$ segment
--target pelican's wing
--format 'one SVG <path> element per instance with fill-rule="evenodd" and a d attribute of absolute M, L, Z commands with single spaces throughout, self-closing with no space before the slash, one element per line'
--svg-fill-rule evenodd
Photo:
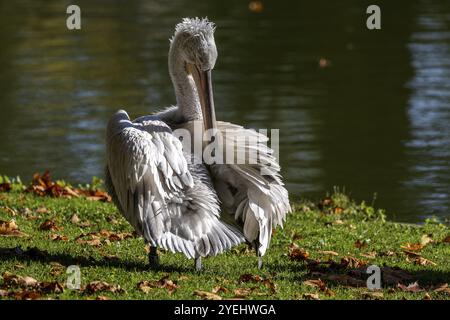
<path fill-rule="evenodd" d="M 154 117 L 144 117 L 131 122 L 125 111 L 118 111 L 110 120 L 107 130 L 107 180 L 112 186 L 115 201 L 122 213 L 135 229 L 140 234 L 153 246 L 158 246 L 174 252 L 183 252 L 188 258 L 216 254 L 242 241 L 235 231 L 220 221 L 216 195 L 205 186 L 205 179 L 194 180 L 182 151 L 182 144 L 172 133 L 171 129 L 162 121 Z M 193 198 L 201 196 L 194 192 L 204 192 L 201 201 Z"/>
<path fill-rule="evenodd" d="M 217 126 L 222 135 L 226 152 L 233 150 L 236 155 L 240 154 L 245 156 L 247 160 L 244 164 L 234 163 L 213 165 L 212 168 L 216 189 L 220 199 L 229 212 L 234 214 L 234 218 L 241 226 L 247 240 L 251 242 L 257 241 L 260 245 L 259 249 L 260 255 L 264 254 L 270 242 L 272 229 L 278 225 L 282 226 L 287 213 L 291 211 L 288 195 L 280 176 L 280 167 L 276 159 L 273 155 L 273 150 L 267 146 L 268 137 L 253 130 L 246 129 L 238 125 L 218 121 Z"/>

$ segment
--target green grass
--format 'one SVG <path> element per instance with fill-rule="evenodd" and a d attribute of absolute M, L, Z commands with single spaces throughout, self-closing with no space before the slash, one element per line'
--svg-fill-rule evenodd
<path fill-rule="evenodd" d="M 435 292 L 434 288 L 450 281 L 450 245 L 442 240 L 449 235 L 448 227 L 435 221 L 428 221 L 421 226 L 386 222 L 382 210 L 377 210 L 363 203 L 358 204 L 339 193 L 334 193 L 331 198 L 320 205 L 305 201 L 295 204 L 293 213 L 289 215 L 284 229 L 276 229 L 270 248 L 264 259 L 263 270 L 257 270 L 257 260 L 253 252 L 244 244 L 224 254 L 204 259 L 204 270 L 198 273 L 194 270 L 192 261 L 179 254 L 160 251 L 161 267 L 159 271 L 148 270 L 146 249 L 142 238 L 134 237 L 119 241 L 103 242 L 101 246 L 77 243 L 75 239 L 80 235 L 105 229 L 114 232 L 132 232 L 131 227 L 118 213 L 113 204 L 79 198 L 62 198 L 40 197 L 24 192 L 22 187 L 14 187 L 10 192 L 0 192 L 0 220 L 7 221 L 15 220 L 21 232 L 27 235 L 22 237 L 0 236 L 0 274 L 7 272 L 22 276 L 30 276 L 39 281 L 56 281 L 64 285 L 67 278 L 65 268 L 70 265 L 80 265 L 83 286 L 93 281 L 103 281 L 126 290 L 114 293 L 107 291 L 91 292 L 65 289 L 62 293 L 43 294 L 41 298 L 78 299 L 94 299 L 101 295 L 113 299 L 201 299 L 194 294 L 194 290 L 212 291 L 217 285 L 227 289 L 216 294 L 226 299 L 238 296 L 248 299 L 307 299 L 309 294 L 318 294 L 319 299 L 364 299 L 368 288 L 345 286 L 342 282 L 342 274 L 365 281 L 367 277 L 363 267 L 339 264 L 343 257 L 353 257 L 381 267 L 399 267 L 411 276 L 407 280 L 383 282 L 382 299 L 421 299 L 427 294 L 433 299 L 449 299 L 448 291 Z M 431 235 L 433 241 L 419 251 L 420 255 L 435 263 L 428 265 L 415 264 L 413 258 L 408 259 L 401 246 L 407 243 L 418 243 L 423 235 Z M 138 283 L 145 280 L 156 281 L 166 276 L 176 284 L 176 288 L 170 292 L 167 288 L 150 288 L 147 294 L 138 288 Z M 305 260 L 292 260 L 289 256 L 289 245 L 293 242 L 308 252 L 310 257 Z M 6 283 L 0 276 L 0 288 L 11 295 L 2 298 L 14 298 L 11 292 L 20 292 L 25 289 Z M 424 291 L 418 292 L 407 292 L 396 286 L 398 281 L 407 285 L 416 281 Z M 56 231 L 42 231 L 39 227 L 46 219 L 53 219 L 61 229 Z M 305 280 L 321 278 L 332 292 L 304 284 Z M 245 274 L 257 275 L 269 281 L 255 281 L 241 282 L 240 277 Z M 89 225 L 84 227 L 70 221 L 74 214 Z M 49 239 L 53 233 L 68 237 L 68 241 L 57 241 Z M 359 249 L 355 245 L 356 240 L 366 244 Z M 369 252 L 376 252 L 375 258 L 364 257 Z M 335 251 L 337 255 L 325 254 L 320 251 Z M 275 290 L 271 290 L 271 283 L 275 284 Z"/>

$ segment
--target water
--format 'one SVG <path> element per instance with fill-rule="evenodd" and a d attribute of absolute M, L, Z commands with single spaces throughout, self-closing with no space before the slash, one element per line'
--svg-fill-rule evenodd
<path fill-rule="evenodd" d="M 123 107 L 134 117 L 150 113 L 175 101 L 167 70 L 168 40 L 176 23 L 184 16 L 208 16 L 217 23 L 216 40 L 220 57 L 213 73 L 217 118 L 255 128 L 280 128 L 282 171 L 291 194 L 317 199 L 336 185 L 343 187 L 357 199 L 370 201 L 377 192 L 376 206 L 386 208 L 389 218 L 400 221 L 417 222 L 431 216 L 450 218 L 450 1 L 377 1 L 382 10 L 382 30 L 370 31 L 365 28 L 366 9 L 370 2 L 292 1 L 264 1 L 264 11 L 260 13 L 249 12 L 247 1 L 237 0 L 224 2 L 160 1 L 77 1 L 82 11 L 82 31 L 68 31 L 65 26 L 66 1 L 1 1 L 0 6 L 0 173 L 12 176 L 19 175 L 28 180 L 33 172 L 49 169 L 55 178 L 63 178 L 72 182 L 88 182 L 93 174 L 101 177 L 104 160 L 104 132 L 107 119 L 117 109 Z M 318 62 L 322 57 L 330 62 L 330 67 L 320 68 Z"/>

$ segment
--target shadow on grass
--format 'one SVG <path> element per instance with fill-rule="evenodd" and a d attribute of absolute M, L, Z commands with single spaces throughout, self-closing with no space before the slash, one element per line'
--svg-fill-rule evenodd
<path fill-rule="evenodd" d="M 329 287 L 343 286 L 354 287 L 367 287 L 367 280 L 372 273 L 367 273 L 367 268 L 369 265 L 354 267 L 333 261 L 333 260 L 326 261 L 308 260 L 310 259 L 301 262 L 293 261 L 289 263 L 277 264 L 272 262 L 267 264 L 267 269 L 281 273 L 277 278 L 291 281 L 300 282 L 313 279 L 320 279 L 326 281 Z M 403 269 L 399 267 L 385 264 L 379 266 L 381 273 L 381 286 L 385 288 L 397 288 L 399 284 L 408 285 L 417 281 L 421 287 L 435 287 L 450 282 L 450 271 L 444 270 L 437 270 L 428 268 L 419 270 Z"/>
<path fill-rule="evenodd" d="M 26 262 L 31 261 L 38 261 L 44 263 L 57 262 L 65 266 L 76 265 L 83 267 L 98 267 L 119 268 L 128 271 L 140 272 L 151 271 L 176 272 L 191 273 L 195 272 L 192 268 L 168 264 L 161 265 L 156 269 L 150 269 L 148 263 L 136 261 L 124 261 L 117 258 L 109 258 L 99 259 L 89 256 L 77 256 L 65 253 L 50 253 L 35 247 L 24 250 L 20 247 L 8 248 L 0 248 L 0 256 L 2 260 L 14 260 Z"/>

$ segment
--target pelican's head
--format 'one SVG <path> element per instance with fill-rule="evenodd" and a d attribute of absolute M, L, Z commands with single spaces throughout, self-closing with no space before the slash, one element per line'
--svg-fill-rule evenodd
<path fill-rule="evenodd" d="M 215 65 L 217 57 L 217 50 L 214 39 L 215 25 L 206 18 L 202 19 L 196 18 L 184 18 L 181 23 L 177 24 L 174 36 L 171 40 L 173 46 L 176 41 L 176 45 L 178 57 L 184 60 L 187 73 L 193 76 L 199 97 L 203 115 L 204 126 L 206 130 L 216 127 L 216 123 L 212 87 L 211 71 Z"/>

